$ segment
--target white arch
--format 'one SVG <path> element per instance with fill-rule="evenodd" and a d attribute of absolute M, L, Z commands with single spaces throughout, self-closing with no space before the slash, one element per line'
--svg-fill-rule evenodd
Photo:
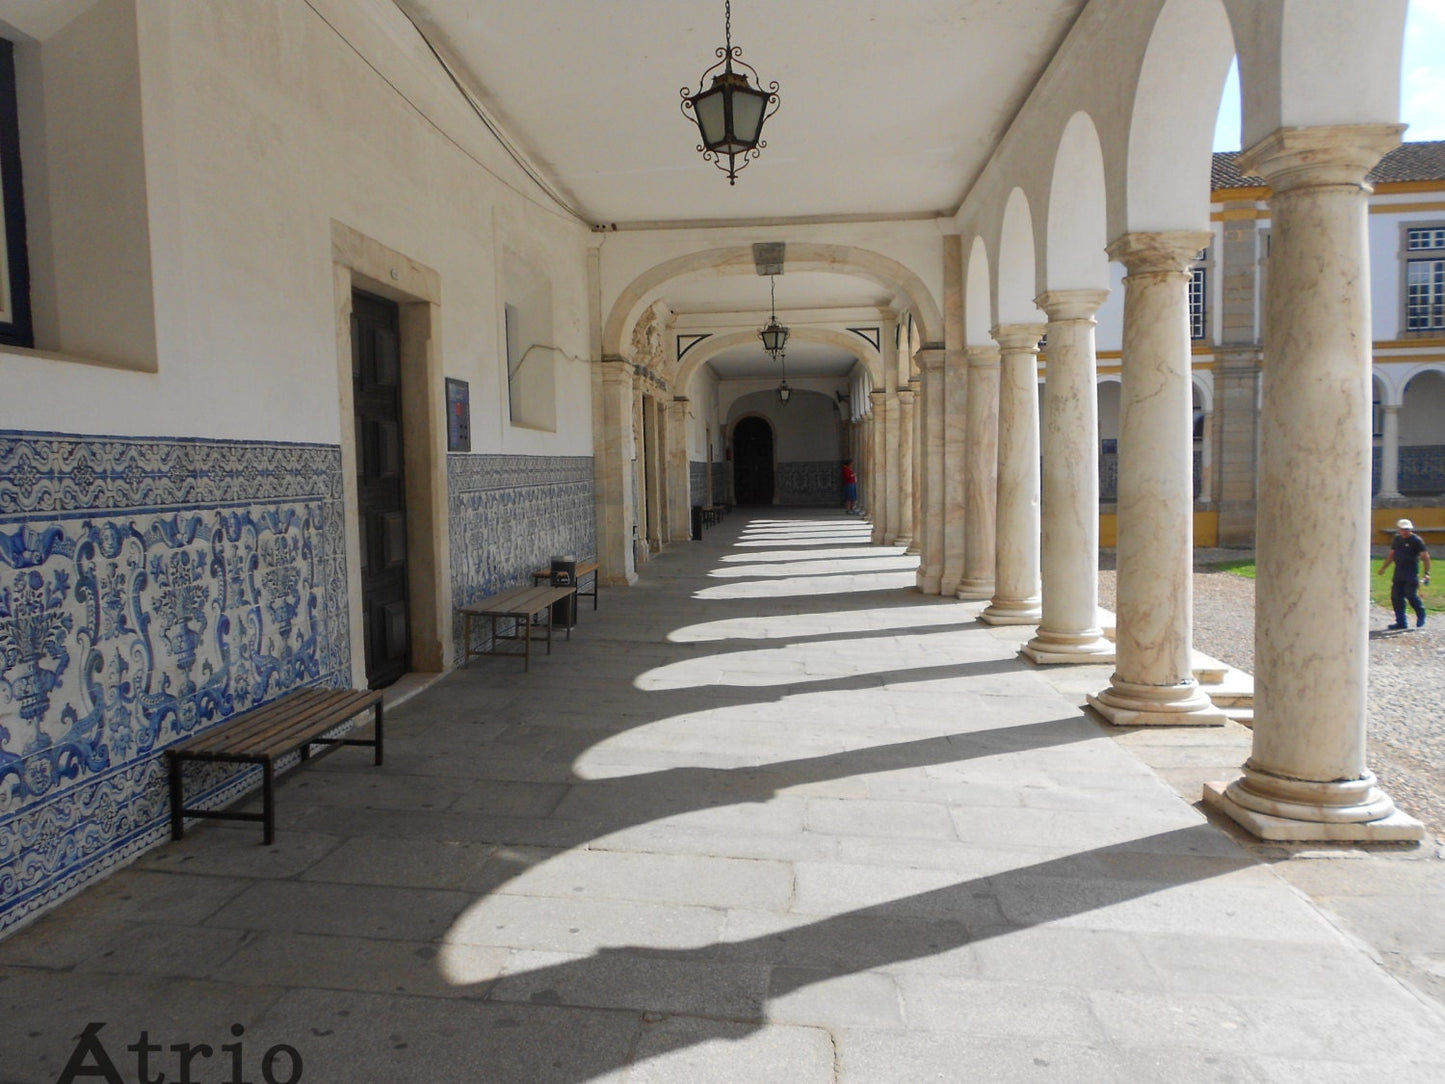
<path fill-rule="evenodd" d="M 1283 3 L 1262 4 L 1255 0 L 1224 0 L 1238 31 L 1243 102 L 1243 144 L 1247 148 L 1280 128 L 1351 124 L 1394 123 L 1398 118 L 1406 0 L 1370 0 L 1369 4 L 1342 0 L 1287 0 Z"/>
<path fill-rule="evenodd" d="M 1410 383 L 1418 376 L 1428 372 L 1433 372 L 1445 376 L 1445 363 L 1439 362 L 1425 362 L 1416 365 L 1405 371 L 1404 375 L 1399 384 L 1398 402 L 1403 403 L 1404 396 L 1408 391 Z"/>
<path fill-rule="evenodd" d="M 1198 392 L 1201 409 L 1206 413 L 1212 413 L 1214 408 L 1214 399 L 1212 375 L 1207 372 L 1192 372 L 1191 381 L 1194 390 Z"/>
<path fill-rule="evenodd" d="M 982 237 L 975 237 L 969 251 L 964 302 L 965 326 L 965 341 L 968 346 L 988 345 L 992 342 L 990 335 L 993 319 L 991 271 L 987 245 Z"/>
<path fill-rule="evenodd" d="M 996 306 L 995 325 L 1043 323 L 1045 318 L 1034 302 L 1040 292 L 1036 278 L 1037 265 L 1033 225 L 1028 198 L 1021 188 L 1015 188 L 1009 195 L 1000 229 L 996 287 L 994 293 Z"/>
<path fill-rule="evenodd" d="M 1210 171 L 1213 135 L 1224 84 L 1236 49 L 1230 23 L 1221 0 L 1167 0 L 1154 23 L 1133 96 L 1125 177 L 1125 232 L 1140 232 L 1206 228 L 1209 221 Z M 1241 69 L 1241 81 L 1247 109 L 1253 82 Z"/>
<path fill-rule="evenodd" d="M 924 343 L 942 343 L 943 325 L 940 307 L 925 283 L 915 272 L 888 256 L 855 246 L 789 242 L 786 248 L 784 271 L 801 272 L 814 271 L 855 275 L 883 286 L 905 297 L 909 310 L 919 322 Z M 669 283 L 714 274 L 726 275 L 757 274 L 751 246 L 734 246 L 694 252 L 659 263 L 636 277 L 619 295 L 608 314 L 602 337 L 602 357 L 620 357 L 622 343 L 641 313 L 652 303 L 665 295 Z"/>
<path fill-rule="evenodd" d="M 1070 117 L 1057 148 L 1049 193 L 1045 248 L 1045 281 L 1047 290 L 1088 289 L 1109 289 L 1108 259 L 1105 250 L 1107 243 L 1107 195 L 1102 152 L 1093 119 L 1081 110 Z"/>

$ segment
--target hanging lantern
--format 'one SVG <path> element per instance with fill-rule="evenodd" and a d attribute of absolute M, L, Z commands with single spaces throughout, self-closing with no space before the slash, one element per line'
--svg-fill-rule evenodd
<path fill-rule="evenodd" d="M 766 351 L 776 360 L 785 347 L 789 336 L 789 329 L 778 322 L 775 307 L 775 276 L 770 276 L 770 290 L 771 294 L 770 311 L 770 318 L 768 324 L 758 331 L 758 335 Z"/>
<path fill-rule="evenodd" d="M 725 0 L 725 45 L 714 52 L 721 60 L 703 72 L 696 93 L 683 86 L 681 90 L 683 115 L 696 123 L 702 140 L 696 149 L 728 175 L 730 184 L 734 184 L 738 172 L 759 155 L 767 143 L 760 138 L 764 122 L 776 112 L 779 105 L 778 84 L 773 80 L 765 90 L 755 69 L 741 60 L 741 47 L 731 46 L 731 0 Z M 734 70 L 734 62 L 744 71 Z M 711 75 L 711 85 L 704 88 Z"/>

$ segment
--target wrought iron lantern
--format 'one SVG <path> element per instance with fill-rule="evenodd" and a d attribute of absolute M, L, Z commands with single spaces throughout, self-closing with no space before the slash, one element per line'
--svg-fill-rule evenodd
<path fill-rule="evenodd" d="M 714 52 L 720 61 L 703 71 L 696 93 L 685 86 L 681 89 L 683 115 L 697 124 L 702 141 L 696 148 L 704 157 L 728 175 L 730 184 L 735 184 L 736 174 L 760 154 L 767 143 L 760 138 L 764 123 L 779 108 L 778 82 L 772 81 L 765 90 L 756 70 L 741 59 L 741 48 L 731 45 L 731 3 L 725 0 L 725 45 Z M 712 84 L 704 89 L 710 75 Z"/>
<path fill-rule="evenodd" d="M 778 322 L 776 314 L 775 297 L 775 276 L 770 276 L 770 318 L 768 324 L 757 332 L 765 350 L 776 360 L 785 348 L 789 335 L 789 329 Z"/>
<path fill-rule="evenodd" d="M 777 390 L 778 397 L 781 404 L 785 407 L 789 401 L 792 391 L 788 385 L 786 380 L 785 369 L 785 354 L 779 354 L 779 360 L 782 365 L 782 375 L 780 384 Z"/>

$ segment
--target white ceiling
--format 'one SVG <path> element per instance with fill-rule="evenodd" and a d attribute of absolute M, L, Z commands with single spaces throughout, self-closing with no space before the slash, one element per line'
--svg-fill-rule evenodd
<path fill-rule="evenodd" d="M 732 185 L 696 151 L 698 130 L 680 111 L 679 87 L 693 89 L 723 43 L 723 0 L 395 0 L 517 146 L 588 222 L 625 227 L 848 217 L 930 217 L 953 213 L 1087 0 L 734 0 L 732 42 L 763 79 L 780 84 L 781 107 L 763 131 L 768 146 Z M 785 323 L 789 310 L 888 306 L 893 300 L 872 283 L 846 275 L 805 273 L 778 278 L 778 310 Z M 676 314 L 767 312 L 767 281 L 746 276 L 721 276 L 680 282 L 664 298 Z M 789 355 L 789 373 L 844 376 L 855 360 L 842 351 L 799 344 Z M 771 376 L 773 364 L 762 351 L 721 355 L 712 365 L 724 377 Z"/>
<path fill-rule="evenodd" d="M 748 379 L 762 377 L 780 377 L 784 370 L 788 379 L 843 377 L 850 373 L 857 359 L 853 354 L 828 345 L 796 341 L 789 342 L 782 367 L 767 356 L 760 343 L 736 347 L 721 352 L 708 362 L 721 379 Z"/>
<path fill-rule="evenodd" d="M 695 151 L 698 131 L 680 112 L 679 88 L 696 85 L 723 40 L 723 0 L 396 0 L 518 143 L 593 223 L 610 223 L 952 213 L 1085 3 L 1076 0 L 735 0 L 732 41 L 765 80 L 780 83 L 781 107 L 763 131 L 769 147 L 732 185 Z"/>

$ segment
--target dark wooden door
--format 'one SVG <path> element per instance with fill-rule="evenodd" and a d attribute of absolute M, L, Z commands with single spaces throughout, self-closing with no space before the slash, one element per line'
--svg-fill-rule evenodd
<path fill-rule="evenodd" d="M 353 383 L 361 540 L 361 568 L 366 676 L 369 689 L 392 683 L 410 668 L 407 550 L 399 346 L 399 310 L 393 302 L 357 292 L 353 296 L 352 337 Z"/>
<path fill-rule="evenodd" d="M 735 496 L 738 505 L 771 505 L 774 498 L 774 442 L 772 427 L 762 418 L 750 417 L 741 420 L 736 426 L 733 437 L 733 459 Z"/>

